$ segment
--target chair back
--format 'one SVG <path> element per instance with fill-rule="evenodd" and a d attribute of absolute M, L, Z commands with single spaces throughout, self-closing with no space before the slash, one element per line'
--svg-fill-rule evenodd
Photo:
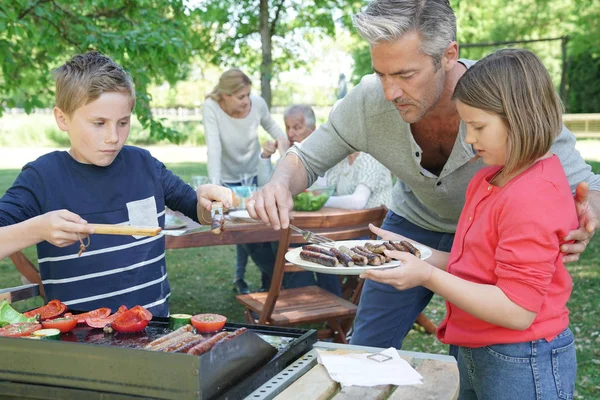
<path fill-rule="evenodd" d="M 299 227 L 337 241 L 354 239 L 367 236 L 375 237 L 367 226 L 371 223 L 377 226 L 381 226 L 387 212 L 387 208 L 382 206 L 375 208 L 359 210 L 329 209 L 325 212 L 298 212 L 294 214 L 291 223 Z M 306 244 L 305 239 L 298 233 L 286 228 L 286 230 L 282 230 L 271 283 L 265 304 L 259 318 L 258 324 L 265 324 L 270 318 L 280 293 L 286 264 L 285 256 L 291 244 Z"/>

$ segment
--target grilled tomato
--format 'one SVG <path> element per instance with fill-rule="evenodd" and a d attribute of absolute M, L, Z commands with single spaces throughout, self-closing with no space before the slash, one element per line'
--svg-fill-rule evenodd
<path fill-rule="evenodd" d="M 221 315 L 215 314 L 197 314 L 191 318 L 191 322 L 197 332 L 202 333 L 206 333 L 215 332 L 221 330 L 224 326 L 226 322 L 227 318 Z"/>

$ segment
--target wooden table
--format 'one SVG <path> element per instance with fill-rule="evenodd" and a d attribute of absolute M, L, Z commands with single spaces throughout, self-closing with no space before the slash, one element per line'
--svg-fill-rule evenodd
<path fill-rule="evenodd" d="M 410 363 L 424 378 L 422 385 L 399 386 L 385 385 L 373 387 L 362 387 L 354 386 L 341 388 L 339 384 L 330 378 L 325 368 L 318 363 L 315 348 L 341 352 L 364 352 L 377 353 L 384 349 L 324 342 L 317 342 L 311 351 L 245 398 L 247 399 L 262 400 L 274 399 L 279 400 L 303 400 L 307 399 L 316 400 L 324 399 L 343 400 L 369 400 L 374 399 L 407 400 L 418 399 L 453 400 L 457 398 L 459 386 L 459 377 L 458 368 L 454 357 L 444 355 L 402 351 L 398 351 L 399 355 Z"/>
<path fill-rule="evenodd" d="M 216 235 L 209 231 L 196 233 L 180 236 L 170 236 L 166 235 L 166 249 L 172 249 L 224 245 L 240 244 L 279 241 L 281 236 L 281 230 L 276 231 L 271 227 L 262 222 L 241 222 L 235 221 L 228 221 L 222 234 Z M 328 225 L 327 218 L 345 216 L 348 220 L 348 225 L 352 225 L 352 215 L 357 212 L 351 210 L 325 207 L 320 210 L 312 212 L 291 212 L 292 222 L 295 226 L 306 229 L 310 229 L 318 233 L 320 229 L 325 229 Z M 190 229 L 201 225 L 184 216 L 176 212 L 175 215 L 184 220 Z"/>

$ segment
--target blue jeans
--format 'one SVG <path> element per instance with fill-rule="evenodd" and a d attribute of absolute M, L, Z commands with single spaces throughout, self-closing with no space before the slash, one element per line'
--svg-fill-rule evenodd
<path fill-rule="evenodd" d="M 354 332 L 351 338 L 351 344 L 385 348 L 394 347 L 398 349 L 402 348 L 402 341 L 410 330 L 417 317 L 427 305 L 433 296 L 433 292 L 421 286 L 402 291 L 397 290 L 393 286 L 372 281 L 366 279 L 363 289 L 356 317 L 354 323 Z M 411 223 L 393 212 L 389 211 L 383 223 L 382 228 L 405 236 L 433 248 L 444 251 L 450 251 L 454 238 L 454 234 L 429 231 Z"/>
<path fill-rule="evenodd" d="M 248 256 L 250 256 L 261 272 L 262 278 L 262 285 L 268 289 L 272 277 L 277 250 L 277 242 L 267 242 L 265 243 L 253 243 L 240 245 L 236 245 L 236 260 L 234 282 L 238 280 L 243 280 L 245 275 L 248 260 Z M 241 182 L 223 184 L 227 187 L 231 187 L 242 186 Z M 257 185 L 257 177 L 255 177 L 252 184 Z"/>
<path fill-rule="evenodd" d="M 512 344 L 500 344 L 477 348 L 459 347 L 458 363 L 460 379 L 459 399 L 464 400 L 487 399 L 501 400 L 506 399 L 542 400 L 551 399 L 573 399 L 577 368 L 575 344 L 572 332 L 568 328 L 549 343 L 544 339 Z"/>

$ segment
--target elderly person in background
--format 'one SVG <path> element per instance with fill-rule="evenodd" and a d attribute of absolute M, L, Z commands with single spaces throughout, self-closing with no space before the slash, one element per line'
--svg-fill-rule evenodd
<path fill-rule="evenodd" d="M 382 228 L 410 238 L 439 250 L 450 251 L 459 215 L 464 205 L 466 188 L 473 175 L 484 166 L 481 161 L 471 162 L 476 154 L 472 146 L 465 142 L 466 125 L 461 119 L 451 98 L 457 81 L 474 62 L 458 58 L 455 15 L 447 0 L 376 0 L 354 18 L 354 24 L 360 34 L 369 42 L 374 74 L 365 76 L 340 102 L 324 123 L 300 146 L 294 146 L 279 163 L 271 179 L 247 204 L 248 214 L 271 224 L 275 229 L 288 228 L 293 194 L 299 193 L 347 156 L 358 151 L 368 152 L 398 177 L 388 215 L 384 221 Z M 385 348 L 401 348 L 402 341 L 433 295 L 431 291 L 421 286 L 401 291 L 389 285 L 366 279 L 350 343 Z M 575 198 L 581 226 L 568 234 L 562 247 L 566 261 L 576 260 L 591 238 L 597 226 L 600 207 L 600 176 L 594 174 L 575 149 L 575 136 L 563 126 L 562 132 L 551 148 L 560 159 L 573 191 L 577 190 Z"/>
<path fill-rule="evenodd" d="M 229 187 L 242 185 L 241 177 L 247 174 L 254 176 L 253 183 L 257 184 L 258 160 L 260 145 L 258 138 L 258 130 L 261 125 L 276 141 L 278 147 L 284 152 L 289 146 L 286 136 L 272 118 L 265 100 L 251 93 L 251 79 L 236 67 L 224 72 L 212 92 L 207 95 L 203 108 L 203 119 L 207 148 L 207 164 L 209 179 L 214 183 L 221 183 Z M 242 295 L 250 292 L 244 277 L 249 254 L 263 274 L 263 286 L 269 282 L 268 271 L 272 271 L 274 260 L 270 245 L 263 243 L 236 245 L 236 262 L 234 282 L 234 289 Z"/>

